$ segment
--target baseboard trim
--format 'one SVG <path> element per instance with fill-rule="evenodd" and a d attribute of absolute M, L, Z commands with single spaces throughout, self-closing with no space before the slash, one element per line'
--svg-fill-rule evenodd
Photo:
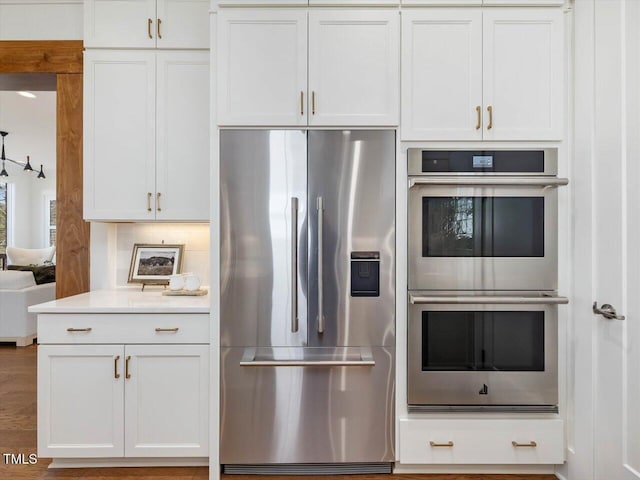
<path fill-rule="evenodd" d="M 370 475 L 377 474 L 390 474 L 392 471 L 392 464 L 388 462 L 383 463 L 378 462 L 374 463 L 332 463 L 310 464 L 222 464 L 222 473 L 226 474 L 245 475 L 311 475 L 315 476 L 322 475 L 343 475 L 366 474 Z"/>
<path fill-rule="evenodd" d="M 23 337 L 0 337 L 0 342 L 4 342 L 15 343 L 17 347 L 25 347 L 34 343 L 34 341 L 37 337 L 37 333 Z"/>
<path fill-rule="evenodd" d="M 54 458 L 48 468 L 52 469 L 65 468 L 85 468 L 108 467 L 190 467 L 209 466 L 209 459 L 206 457 L 196 457 L 192 458 Z"/>
<path fill-rule="evenodd" d="M 396 474 L 555 474 L 555 465 L 455 465 L 413 465 L 396 463 L 393 473 Z"/>

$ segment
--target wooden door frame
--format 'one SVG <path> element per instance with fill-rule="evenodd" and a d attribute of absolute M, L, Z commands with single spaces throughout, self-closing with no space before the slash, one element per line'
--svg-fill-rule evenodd
<path fill-rule="evenodd" d="M 82 118 L 83 92 L 82 88 L 83 56 L 83 41 L 0 41 L 0 73 L 56 73 L 56 198 L 57 204 L 56 297 L 60 298 L 89 291 L 90 224 L 83 220 Z"/>

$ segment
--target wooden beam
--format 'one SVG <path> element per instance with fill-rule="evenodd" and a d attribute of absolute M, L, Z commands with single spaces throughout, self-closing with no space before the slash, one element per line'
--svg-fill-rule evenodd
<path fill-rule="evenodd" d="M 57 74 L 57 164 L 56 168 L 57 230 L 56 298 L 61 298 L 89 291 L 89 247 L 90 231 L 89 224 L 83 220 L 83 160 L 82 153 L 83 123 L 82 119 L 83 107 L 83 74 Z"/>
<path fill-rule="evenodd" d="M 0 41 L 0 73 L 83 73 L 83 41 Z"/>

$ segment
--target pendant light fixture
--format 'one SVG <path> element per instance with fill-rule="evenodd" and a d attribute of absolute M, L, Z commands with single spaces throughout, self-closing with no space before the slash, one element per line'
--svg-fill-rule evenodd
<path fill-rule="evenodd" d="M 6 163 L 7 161 L 23 167 L 23 170 L 30 172 L 37 173 L 37 178 L 46 178 L 44 173 L 42 164 L 39 172 L 35 171 L 32 167 L 30 163 L 30 158 L 28 155 L 26 162 L 22 162 L 8 158 L 6 157 L 5 150 L 5 138 L 8 134 L 8 132 L 0 131 L 0 135 L 2 138 L 2 147 L 0 159 L 2 162 L 2 169 L 0 172 L 0 177 L 8 177 L 9 175 L 6 169 Z"/>

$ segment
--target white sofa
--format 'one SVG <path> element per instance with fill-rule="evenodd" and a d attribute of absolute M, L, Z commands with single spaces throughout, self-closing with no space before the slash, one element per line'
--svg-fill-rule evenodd
<path fill-rule="evenodd" d="M 55 283 L 48 283 L 40 285 L 36 285 L 33 273 L 29 271 L 12 271 L 0 271 L 0 342 L 15 342 L 17 346 L 25 346 L 31 344 L 37 335 L 36 324 L 36 314 L 28 313 L 29 306 L 41 303 L 55 299 Z"/>

